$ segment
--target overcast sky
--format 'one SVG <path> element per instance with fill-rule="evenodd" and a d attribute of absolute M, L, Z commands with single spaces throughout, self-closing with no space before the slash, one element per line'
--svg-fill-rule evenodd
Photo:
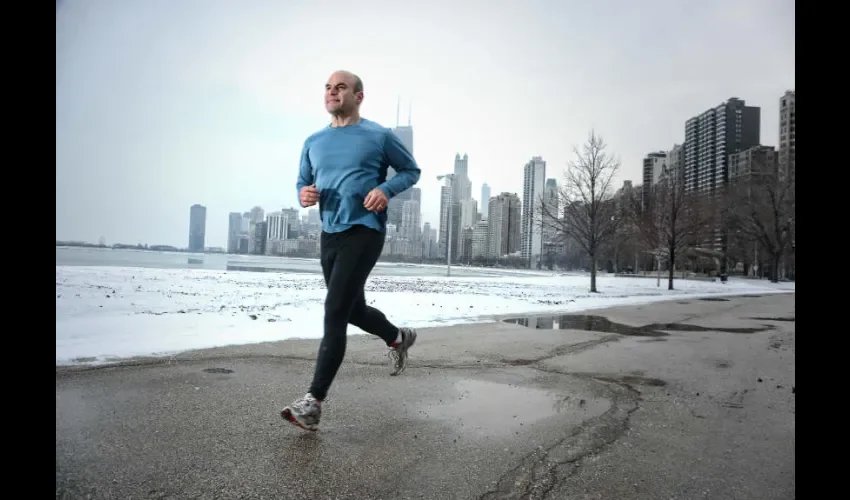
<path fill-rule="evenodd" d="M 60 0 L 56 12 L 56 239 L 109 242 L 188 245 L 189 206 L 197 202 L 208 207 L 206 246 L 226 246 L 227 214 L 260 205 L 268 212 L 297 205 L 295 186 L 300 149 L 306 137 L 329 122 L 323 106 L 323 86 L 332 70 L 347 69 L 361 75 L 366 89 L 361 115 L 390 127 L 395 124 L 398 94 L 403 95 L 402 122 L 407 120 L 407 99 L 412 99 L 415 155 L 422 169 L 423 221 L 438 224 L 439 186 L 436 176 L 452 170 L 455 152 L 467 153 L 474 197 L 480 201 L 481 183 L 489 182 L 493 196 L 504 190 L 521 194 L 522 166 L 534 155 L 547 161 L 547 176 L 560 180 L 573 149 L 595 127 L 622 162 L 620 178 L 640 182 L 642 156 L 683 142 L 685 120 L 734 96 L 762 108 L 761 143 L 778 145 L 778 98 L 795 84 L 795 9 L 793 0 L 600 0 L 594 1 L 434 0 L 417 4 L 395 0 L 120 0 Z"/>

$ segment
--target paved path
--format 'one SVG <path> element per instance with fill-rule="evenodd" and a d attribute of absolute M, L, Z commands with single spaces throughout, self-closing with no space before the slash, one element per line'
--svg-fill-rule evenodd
<path fill-rule="evenodd" d="M 280 407 L 304 391 L 312 373 L 317 341 L 291 341 L 196 351 L 167 360 L 85 370 L 56 367 L 56 498 L 453 499 L 539 498 L 566 499 L 789 499 L 795 496 L 795 366 L 794 321 L 784 321 L 794 316 L 794 294 L 711 301 L 688 300 L 590 312 L 625 325 L 660 325 L 634 334 L 570 330 L 540 330 L 502 323 L 422 330 L 408 369 L 401 377 L 390 377 L 381 342 L 365 336 L 350 336 L 348 355 L 327 401 L 320 432 L 306 433 L 279 419 Z M 772 329 L 751 333 L 697 331 L 694 327 Z M 684 323 L 676 331 L 659 329 L 668 323 Z"/>

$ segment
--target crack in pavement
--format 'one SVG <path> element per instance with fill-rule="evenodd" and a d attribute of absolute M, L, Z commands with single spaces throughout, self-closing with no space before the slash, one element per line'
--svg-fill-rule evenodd
<path fill-rule="evenodd" d="M 621 335 L 609 335 L 598 339 L 572 344 L 565 344 L 555 348 L 545 355 L 540 357 L 529 359 L 502 359 L 502 363 L 511 366 L 522 366 L 534 364 L 560 356 L 578 353 L 606 343 L 619 341 L 624 337 Z"/>
<path fill-rule="evenodd" d="M 545 448 L 541 447 L 522 458 L 518 465 L 501 476 L 494 489 L 480 496 L 478 500 L 525 499 L 544 500 L 551 491 L 573 473 L 577 462 L 601 450 L 621 437 L 627 429 L 630 416 L 638 407 L 639 393 L 627 383 L 616 380 L 613 376 L 602 379 L 595 377 L 585 377 L 605 385 L 612 402 L 611 408 L 599 417 L 586 421 L 571 433 Z M 573 375 L 551 370 L 540 370 L 563 375 Z"/>

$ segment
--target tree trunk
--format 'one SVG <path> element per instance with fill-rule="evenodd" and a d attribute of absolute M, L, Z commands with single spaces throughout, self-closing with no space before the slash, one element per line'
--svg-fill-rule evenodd
<path fill-rule="evenodd" d="M 669 251 L 669 262 L 668 285 L 668 290 L 674 290 L 674 277 L 675 255 L 675 251 L 672 247 Z"/>
<path fill-rule="evenodd" d="M 596 271 L 597 263 L 595 254 L 590 254 L 590 262 L 591 282 L 590 293 L 597 293 L 596 282 Z"/>
<path fill-rule="evenodd" d="M 619 245 L 615 245 L 614 248 L 614 260 L 613 265 L 614 273 L 617 274 L 618 272 L 618 249 Z"/>
<path fill-rule="evenodd" d="M 781 257 L 781 252 L 775 252 L 772 254 L 773 268 L 771 274 L 771 282 L 777 283 L 779 279 L 779 269 Z"/>

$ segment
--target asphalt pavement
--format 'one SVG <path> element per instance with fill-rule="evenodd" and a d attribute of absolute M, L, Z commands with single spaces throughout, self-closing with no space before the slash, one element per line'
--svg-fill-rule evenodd
<path fill-rule="evenodd" d="M 296 340 L 194 351 L 163 359 L 138 359 L 107 367 L 56 367 L 56 498 L 351 499 L 718 499 L 792 499 L 795 495 L 795 295 L 785 294 L 706 300 L 691 299 L 587 312 L 605 318 L 554 319 L 571 329 L 541 329 L 500 322 L 420 330 L 407 371 L 392 378 L 382 341 L 366 336 L 349 336 L 347 356 L 326 402 L 319 432 L 301 431 L 280 418 L 280 409 L 308 389 L 318 341 Z M 549 319 L 528 324 L 553 325 Z"/>

